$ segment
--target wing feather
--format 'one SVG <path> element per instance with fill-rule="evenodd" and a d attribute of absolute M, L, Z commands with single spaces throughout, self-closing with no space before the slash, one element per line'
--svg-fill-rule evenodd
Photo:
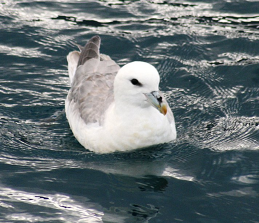
<path fill-rule="evenodd" d="M 82 65 L 88 60 L 94 58 L 99 59 L 100 57 L 99 51 L 100 47 L 100 44 L 101 40 L 99 36 L 93 36 L 86 44 L 84 48 L 82 50 L 80 54 L 80 56 L 78 62 L 78 66 Z"/>
<path fill-rule="evenodd" d="M 73 110 L 79 114 L 86 124 L 98 122 L 101 125 L 103 122 L 105 112 L 110 105 L 114 101 L 113 92 L 113 84 L 115 76 L 120 68 L 109 56 L 99 53 L 100 41 L 100 36 L 93 36 L 88 42 L 82 50 L 79 56 L 77 66 L 69 93 L 67 99 L 70 104 L 74 106 Z M 68 59 L 68 63 L 70 62 Z"/>

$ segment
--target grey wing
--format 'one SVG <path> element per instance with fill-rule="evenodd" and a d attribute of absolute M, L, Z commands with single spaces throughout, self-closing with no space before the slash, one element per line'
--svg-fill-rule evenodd
<path fill-rule="evenodd" d="M 78 112 L 85 123 L 93 123 L 97 122 L 101 125 L 103 122 L 105 112 L 110 105 L 114 101 L 113 92 L 113 84 L 115 76 L 120 68 L 109 56 L 103 55 L 99 53 L 100 41 L 100 37 L 94 35 L 88 42 L 82 50 L 80 54 L 78 62 L 77 69 L 72 82 L 71 88 L 68 95 L 68 99 L 69 103 L 73 103 L 75 112 Z"/>
<path fill-rule="evenodd" d="M 83 65 L 86 61 L 91 59 L 94 58 L 99 59 L 100 57 L 99 51 L 100 47 L 101 40 L 99 36 L 93 36 L 86 44 L 84 48 L 80 47 L 81 52 L 80 55 L 78 62 L 78 66 Z"/>

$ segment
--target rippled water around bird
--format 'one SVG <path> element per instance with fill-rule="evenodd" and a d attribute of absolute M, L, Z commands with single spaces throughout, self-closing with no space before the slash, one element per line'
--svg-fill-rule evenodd
<path fill-rule="evenodd" d="M 192 222 L 210 223 L 233 222 L 259 222 L 259 59 L 259 2 L 250 0 L 246 1 L 223 0 L 219 1 L 127 0 L 92 0 L 88 1 L 74 0 L 44 1 L 34 0 L 0 0 L 0 204 L 0 222 L 147 222 L 151 223 Z M 64 100 L 69 89 L 66 56 L 70 51 L 76 50 L 75 43 L 83 45 L 94 34 L 100 35 L 102 39 L 101 52 L 109 55 L 121 65 L 134 60 L 141 60 L 151 63 L 159 70 L 161 77 L 160 87 L 166 96 L 175 116 L 178 135 L 178 139 L 174 142 L 128 153 L 117 153 L 102 155 L 95 154 L 83 148 L 74 138 L 67 122 L 64 111 Z"/>

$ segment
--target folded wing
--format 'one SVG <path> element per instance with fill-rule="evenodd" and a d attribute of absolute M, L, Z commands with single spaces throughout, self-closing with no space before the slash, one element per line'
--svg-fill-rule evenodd
<path fill-rule="evenodd" d="M 95 123 L 102 125 L 105 112 L 114 99 L 113 94 L 113 84 L 115 76 L 120 68 L 110 57 L 99 53 L 100 45 L 100 36 L 93 36 L 81 50 L 81 52 L 74 51 L 69 54 L 67 58 L 68 62 L 68 67 L 71 86 L 67 99 L 68 106 L 73 106 L 73 111 L 83 119 L 86 124 Z"/>

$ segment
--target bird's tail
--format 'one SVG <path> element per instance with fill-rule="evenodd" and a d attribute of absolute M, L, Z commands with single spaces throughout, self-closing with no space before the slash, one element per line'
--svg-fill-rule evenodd
<path fill-rule="evenodd" d="M 94 58 L 99 59 L 100 57 L 99 49 L 100 49 L 101 38 L 100 37 L 96 35 L 91 38 L 81 50 L 80 55 L 77 66 L 83 65 L 87 60 Z"/>

